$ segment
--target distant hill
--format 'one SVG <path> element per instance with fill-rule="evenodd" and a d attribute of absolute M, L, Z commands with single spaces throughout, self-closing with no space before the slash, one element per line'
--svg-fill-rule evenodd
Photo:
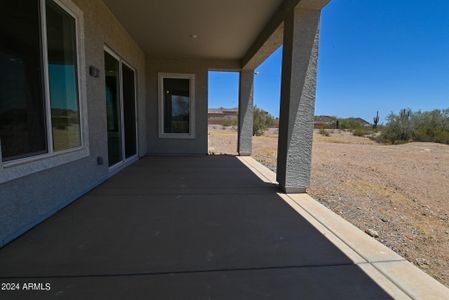
<path fill-rule="evenodd" d="M 349 129 L 361 127 L 367 127 L 372 125 L 362 118 L 358 117 L 342 118 L 338 118 L 334 116 L 323 115 L 319 115 L 314 117 L 314 126 L 321 128 L 336 128 L 336 121 L 338 120 L 339 124 L 339 128 L 344 129 Z M 208 112 L 208 116 L 209 124 L 220 124 L 220 125 L 233 123 L 232 124 L 237 125 L 238 108 L 227 108 L 222 107 L 218 108 L 209 108 Z"/>
<path fill-rule="evenodd" d="M 358 117 L 356 118 L 346 118 L 341 120 L 343 120 L 352 121 L 361 125 L 362 126 L 371 126 L 371 123 L 370 123 L 362 118 Z"/>
<path fill-rule="evenodd" d="M 371 126 L 371 124 L 365 120 L 359 117 L 342 118 L 338 118 L 334 116 L 320 115 L 319 116 L 315 116 L 314 123 L 315 127 L 332 128 L 336 128 L 336 123 L 338 119 L 339 127 L 339 128 L 343 129 L 347 129 L 361 127 L 366 127 Z"/>

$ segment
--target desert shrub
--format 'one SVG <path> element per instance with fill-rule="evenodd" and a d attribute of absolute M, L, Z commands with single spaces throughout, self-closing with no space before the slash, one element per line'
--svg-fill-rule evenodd
<path fill-rule="evenodd" d="M 352 134 L 355 136 L 364 137 L 371 137 L 376 135 L 379 131 L 379 126 L 378 126 L 375 128 L 366 126 L 364 127 L 359 127 L 352 130 Z"/>
<path fill-rule="evenodd" d="M 402 109 L 398 115 L 394 114 L 395 113 L 390 113 L 387 118 L 387 124 L 381 134 L 383 140 L 387 141 L 393 144 L 397 143 L 399 141 L 405 142 L 410 141 L 413 135 L 412 124 L 411 117 L 412 119 L 412 113 L 410 109 Z"/>
<path fill-rule="evenodd" d="M 320 129 L 319 130 L 319 134 L 321 134 L 321 135 L 329 137 L 330 135 L 330 134 L 326 129 L 322 128 Z"/>
<path fill-rule="evenodd" d="M 223 124 L 223 126 L 227 126 L 225 127 L 232 126 L 237 126 L 238 123 L 237 118 L 238 117 L 231 117 L 233 118 L 228 118 L 224 119 Z"/>
<path fill-rule="evenodd" d="M 255 106 L 254 109 L 253 130 L 253 135 L 259 136 L 263 134 L 266 130 L 269 127 L 274 125 L 276 120 L 275 119 L 271 114 Z"/>
<path fill-rule="evenodd" d="M 361 123 L 361 119 L 357 118 L 345 118 L 343 119 L 338 119 L 340 129 L 353 129 L 360 128 L 363 124 Z"/>
<path fill-rule="evenodd" d="M 353 130 L 352 134 L 355 136 L 362 137 L 366 135 L 367 133 L 365 129 L 361 127 L 359 128 L 357 128 Z"/>
<path fill-rule="evenodd" d="M 435 135 L 434 142 L 440 143 L 449 144 L 449 132 L 448 130 L 444 131 L 442 130 Z"/>
<path fill-rule="evenodd" d="M 449 109 L 443 110 L 436 110 L 429 112 L 413 112 L 409 109 L 404 109 L 400 111 L 399 115 L 392 113 L 387 117 L 387 123 L 379 137 L 381 141 L 386 141 L 392 144 L 411 141 L 428 142 L 433 142 L 449 144 Z"/>

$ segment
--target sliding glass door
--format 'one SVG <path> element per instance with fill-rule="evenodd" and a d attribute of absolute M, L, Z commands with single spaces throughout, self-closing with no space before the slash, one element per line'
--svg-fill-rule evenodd
<path fill-rule="evenodd" d="M 107 121 L 108 155 L 109 167 L 137 156 L 137 137 L 136 114 L 135 72 L 131 67 L 127 65 L 117 56 L 109 50 L 105 50 L 105 77 Z"/>
<path fill-rule="evenodd" d="M 124 143 L 125 147 L 125 158 L 127 159 L 137 154 L 136 140 L 136 116 L 135 93 L 135 72 L 125 64 L 122 64 L 122 79 L 123 97 L 123 101 L 124 133 L 126 138 Z"/>
<path fill-rule="evenodd" d="M 119 61 L 114 58 L 113 56 L 106 52 L 105 53 L 105 65 L 106 87 L 106 98 L 107 120 L 108 153 L 109 165 L 110 166 L 114 165 L 122 160 L 122 151 L 121 122 L 120 95 Z"/>

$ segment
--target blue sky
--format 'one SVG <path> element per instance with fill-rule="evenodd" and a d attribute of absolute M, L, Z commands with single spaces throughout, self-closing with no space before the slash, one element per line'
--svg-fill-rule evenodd
<path fill-rule="evenodd" d="M 402 108 L 409 107 L 415 110 L 427 110 L 449 108 L 449 0 L 333 0 L 322 12 L 319 67 L 317 93 L 316 114 L 336 115 L 340 117 L 359 116 L 370 121 L 378 109 L 383 120 L 390 111 L 398 112 Z M 257 70 L 259 74 L 255 80 L 255 104 L 277 116 L 279 112 L 282 49 L 280 48 L 267 59 Z M 238 73 L 217 73 L 210 73 L 209 98 L 209 107 L 236 107 L 238 102 Z"/>

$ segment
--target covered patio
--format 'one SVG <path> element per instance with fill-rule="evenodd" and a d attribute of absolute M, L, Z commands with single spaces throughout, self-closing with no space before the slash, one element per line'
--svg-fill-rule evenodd
<path fill-rule="evenodd" d="M 278 193 L 277 187 L 269 180 L 273 173 L 248 157 L 218 156 L 192 156 L 188 157 L 147 157 L 127 168 L 55 215 L 5 247 L 0 252 L 0 276 L 3 282 L 39 282 L 51 284 L 51 291 L 38 291 L 4 292 L 2 296 L 38 298 L 46 298 L 50 295 L 76 299 L 168 299 L 261 299 L 265 298 L 284 299 L 302 298 L 313 299 L 373 299 L 408 298 L 403 289 L 376 270 L 375 263 L 405 263 L 404 259 L 367 236 L 343 223 L 333 229 L 328 227 L 336 218 L 330 214 L 323 218 L 323 224 L 318 223 L 313 216 L 313 207 L 307 212 L 295 198 Z M 339 233 L 344 232 L 351 237 L 345 241 Z"/>
<path fill-rule="evenodd" d="M 0 151 L 0 277 L 2 284 L 20 284 L 20 290 L 0 290 L 0 299 L 47 299 L 52 296 L 67 299 L 336 299 L 444 299 L 448 292 L 444 286 L 304 193 L 310 184 L 311 159 L 321 10 L 330 0 L 199 1 L 37 0 L 11 3 L 9 17 L 24 14 L 22 3 L 34 4 L 26 18 L 19 18 L 20 35 L 8 29 L 4 35 L 18 37 L 31 33 L 27 26 L 34 20 L 43 30 L 60 26 L 47 27 L 46 9 L 50 6 L 67 21 L 74 42 L 66 50 L 79 59 L 67 65 L 74 69 L 79 68 L 72 81 L 79 94 L 74 120 L 79 119 L 79 142 L 60 151 L 51 140 L 60 126 L 53 126 L 49 75 L 18 63 L 14 67 L 15 72 L 34 71 L 47 87 L 33 99 L 18 96 L 22 90 L 13 86 L 5 99 L 5 114 L 12 115 L 9 104 L 21 99 L 41 108 L 45 97 L 45 113 L 25 112 L 48 121 L 39 138 L 43 146 L 40 153 L 16 146 L 34 143 L 23 138 L 40 126 L 30 126 L 12 137 L 11 149 L 24 156 L 19 158 Z M 254 70 L 282 44 L 283 52 L 277 169 L 276 175 L 250 157 L 252 149 Z M 240 71 L 238 138 L 238 156 L 207 156 L 208 71 Z M 23 49 L 35 51 L 36 64 L 48 72 L 50 65 L 45 61 L 46 39 L 40 33 L 32 48 L 24 38 L 13 50 L 17 60 L 24 58 Z M 2 127 L 9 134 L 9 127 L 22 130 L 23 118 L 18 117 Z M 66 41 L 63 36 L 54 38 L 57 42 Z M 31 284 L 31 290 L 24 289 L 23 284 Z"/>

